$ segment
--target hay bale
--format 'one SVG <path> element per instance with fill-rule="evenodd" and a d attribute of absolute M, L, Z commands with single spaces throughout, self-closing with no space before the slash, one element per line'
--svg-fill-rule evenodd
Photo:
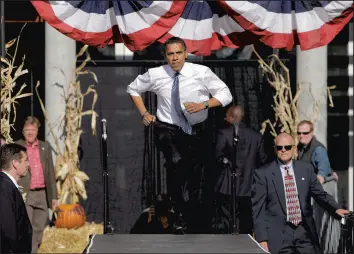
<path fill-rule="evenodd" d="M 42 243 L 39 249 L 39 253 L 83 253 L 89 242 L 89 236 L 95 234 L 103 234 L 103 224 L 87 223 L 85 225 L 77 229 L 68 229 L 52 227 L 46 227 L 43 234 Z"/>

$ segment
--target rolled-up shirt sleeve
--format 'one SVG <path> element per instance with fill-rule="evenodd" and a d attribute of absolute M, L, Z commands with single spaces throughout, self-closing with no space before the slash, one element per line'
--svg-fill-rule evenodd
<path fill-rule="evenodd" d="M 232 100 L 232 96 L 230 91 L 226 84 L 214 73 L 209 69 L 211 68 L 207 68 L 204 78 L 204 85 L 208 90 L 212 96 L 213 97 L 219 101 L 222 105 L 224 107 L 229 104 Z"/>
<path fill-rule="evenodd" d="M 138 76 L 127 88 L 126 92 L 132 96 L 141 96 L 141 94 L 147 91 L 152 91 L 152 87 L 153 87 L 150 80 L 150 76 L 149 72 L 147 72 L 139 76 L 138 74 Z"/>

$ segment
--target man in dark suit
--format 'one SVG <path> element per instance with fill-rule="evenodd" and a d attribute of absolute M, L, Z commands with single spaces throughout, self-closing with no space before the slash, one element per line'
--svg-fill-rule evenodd
<path fill-rule="evenodd" d="M 0 180 L 0 253 L 31 253 L 32 231 L 32 227 L 26 211 L 26 207 L 21 194 L 18 188 L 18 180 L 27 174 L 29 164 L 26 152 L 26 148 L 17 144 L 6 144 L 1 147 L 0 152 L 0 166 L 1 164 Z"/>
<path fill-rule="evenodd" d="M 237 176 L 236 179 L 236 186 L 237 204 L 239 215 L 239 233 L 249 234 L 252 233 L 252 219 L 251 190 L 254 170 L 265 163 L 266 157 L 263 145 L 263 135 L 248 127 L 242 122 L 244 117 L 244 109 L 240 106 L 231 106 L 227 111 L 225 119 L 227 123 L 226 127 L 219 130 L 216 147 L 216 157 L 221 167 L 221 174 L 215 187 L 215 192 L 220 194 L 219 199 L 229 200 L 231 193 L 231 170 L 234 165 L 233 161 L 236 155 L 236 164 L 235 168 Z"/>
<path fill-rule="evenodd" d="M 54 210 L 57 205 L 57 194 L 55 174 L 51 148 L 48 142 L 45 142 L 38 139 L 38 128 L 41 126 L 39 121 L 36 117 L 30 116 L 26 118 L 23 129 L 24 140 L 19 140 L 15 142 L 25 147 L 26 147 L 30 166 L 29 173 L 19 181 L 19 185 L 23 187 L 23 192 L 26 193 L 26 206 L 29 218 L 33 227 L 32 253 L 36 253 L 41 242 L 44 228 L 48 224 L 49 216 L 48 208 Z"/>
<path fill-rule="evenodd" d="M 254 229 L 256 239 L 264 249 L 273 253 L 321 253 L 318 237 L 315 227 L 311 205 L 311 196 L 329 212 L 336 215 L 339 219 L 350 212 L 340 208 L 333 198 L 324 191 L 315 174 L 311 164 L 304 162 L 292 160 L 296 148 L 294 138 L 290 135 L 286 133 L 280 133 L 275 140 L 275 145 L 277 156 L 277 160 L 256 170 L 255 169 L 254 180 L 252 191 L 252 197 Z"/>

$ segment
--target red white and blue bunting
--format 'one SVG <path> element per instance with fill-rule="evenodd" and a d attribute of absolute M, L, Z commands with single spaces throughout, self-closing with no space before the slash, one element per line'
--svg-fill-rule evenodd
<path fill-rule="evenodd" d="M 258 40 L 273 48 L 285 48 L 289 50 L 299 44 L 303 50 L 319 47 L 330 43 L 333 39 L 353 17 L 353 1 L 284 1 L 190 1 L 121 1 L 117 0 L 103 1 L 96 0 L 70 1 L 41 1 L 35 0 L 31 2 L 41 16 L 52 26 L 64 34 L 76 40 L 92 46 L 101 47 L 118 42 L 122 42 L 132 51 L 142 50 L 156 41 L 163 42 L 173 36 L 181 37 L 186 41 L 189 52 L 199 55 L 209 55 L 212 50 L 217 50 L 223 47 L 235 48 L 253 43 Z"/>

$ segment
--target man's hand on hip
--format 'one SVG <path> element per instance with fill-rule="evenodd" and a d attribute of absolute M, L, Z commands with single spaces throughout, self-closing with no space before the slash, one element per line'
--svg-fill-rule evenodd
<path fill-rule="evenodd" d="M 143 119 L 142 121 L 145 126 L 149 126 L 151 123 L 156 121 L 156 116 L 152 115 L 148 112 L 147 112 L 143 115 Z"/>
<path fill-rule="evenodd" d="M 185 102 L 187 103 L 184 103 L 185 108 L 188 113 L 196 113 L 200 111 L 205 109 L 205 105 L 204 107 L 203 103 Z"/>

